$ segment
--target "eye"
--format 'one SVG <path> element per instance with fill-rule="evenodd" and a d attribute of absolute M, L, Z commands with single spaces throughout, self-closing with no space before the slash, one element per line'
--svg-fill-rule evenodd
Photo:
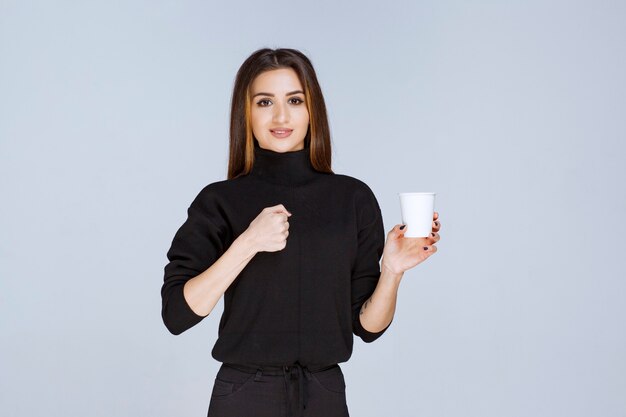
<path fill-rule="evenodd" d="M 257 104 L 258 105 L 262 107 L 268 106 L 270 102 L 271 103 L 269 99 L 262 99 L 258 101 Z"/>
<path fill-rule="evenodd" d="M 297 97 L 295 97 L 289 100 L 292 101 L 292 104 L 296 104 L 297 105 L 305 102 L 301 99 Z"/>

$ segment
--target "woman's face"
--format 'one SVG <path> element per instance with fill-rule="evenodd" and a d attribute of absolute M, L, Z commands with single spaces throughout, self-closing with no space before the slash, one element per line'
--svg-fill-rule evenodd
<path fill-rule="evenodd" d="M 258 141 L 261 148 L 272 150 L 278 152 L 288 152 L 304 149 L 304 140 L 309 126 L 309 114 L 306 106 L 303 88 L 295 71 L 290 68 L 281 68 L 264 72 L 258 75 L 251 84 L 251 123 L 254 136 Z"/>

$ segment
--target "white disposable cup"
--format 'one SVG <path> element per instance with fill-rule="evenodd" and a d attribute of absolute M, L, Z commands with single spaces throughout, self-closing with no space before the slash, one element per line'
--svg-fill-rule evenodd
<path fill-rule="evenodd" d="M 419 237 L 428 237 L 432 231 L 432 227 L 434 212 L 434 202 L 436 193 L 426 192 L 404 192 L 399 194 L 401 210 L 402 223 L 406 225 L 407 229 L 403 236 L 408 238 Z"/>

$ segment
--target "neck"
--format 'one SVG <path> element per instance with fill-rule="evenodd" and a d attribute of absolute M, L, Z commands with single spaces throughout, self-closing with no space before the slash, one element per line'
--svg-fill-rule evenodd
<path fill-rule="evenodd" d="M 296 185 L 305 183 L 314 178 L 317 172 L 313 167 L 310 161 L 310 148 L 306 147 L 300 150 L 292 151 L 283 153 L 261 148 L 255 140 L 254 142 L 254 163 L 251 175 L 276 184 L 285 185 Z"/>

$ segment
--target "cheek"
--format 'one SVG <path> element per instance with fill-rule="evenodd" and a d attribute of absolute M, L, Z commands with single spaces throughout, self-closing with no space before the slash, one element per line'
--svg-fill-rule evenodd
<path fill-rule="evenodd" d="M 306 129 L 308 124 L 309 124 L 309 116 L 308 112 L 305 107 L 304 110 L 299 112 L 297 117 L 298 119 L 298 123 L 301 127 Z"/>
<path fill-rule="evenodd" d="M 258 111 L 252 111 L 250 117 L 251 126 L 253 131 L 259 131 L 264 125 L 266 123 L 265 120 L 263 113 Z"/>

